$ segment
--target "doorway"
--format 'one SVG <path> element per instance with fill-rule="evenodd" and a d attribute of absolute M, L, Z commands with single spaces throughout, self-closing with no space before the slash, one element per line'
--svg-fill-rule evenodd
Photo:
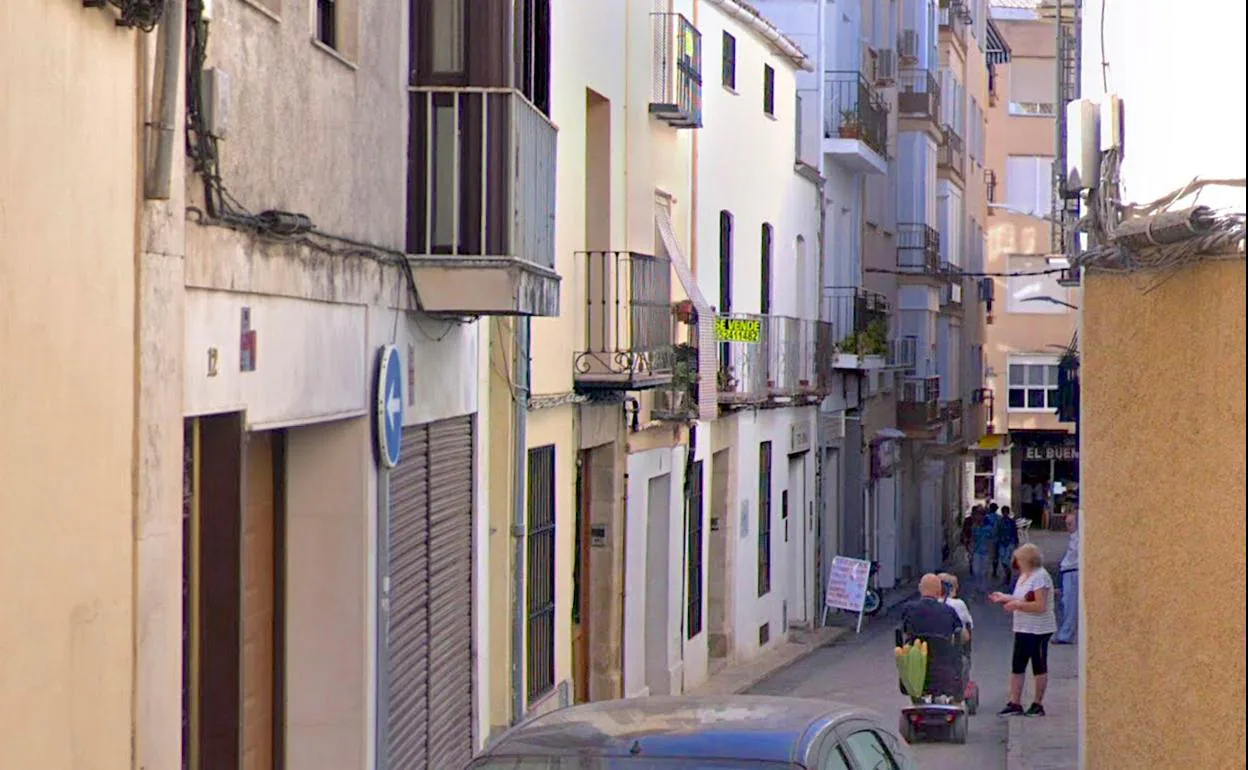
<path fill-rule="evenodd" d="M 590 530 L 592 502 L 592 450 L 581 450 L 578 454 L 576 469 L 576 541 L 573 572 L 572 645 L 574 703 L 584 703 L 590 701 L 590 643 L 589 622 L 591 597 L 589 575 L 592 555 L 590 548 L 591 537 Z"/>
<path fill-rule="evenodd" d="M 728 540 L 731 521 L 728 510 L 730 449 L 725 449 L 713 453 L 711 475 L 710 533 L 708 538 L 707 597 L 708 653 L 710 659 L 709 672 L 713 674 L 725 665 L 731 648 L 731 636 L 728 613 L 728 582 L 730 571 L 728 560 Z"/>
<path fill-rule="evenodd" d="M 788 467 L 788 488 L 782 496 L 782 523 L 788 573 L 787 583 L 788 602 L 787 627 L 805 626 L 810 618 L 807 586 L 811 569 L 807 555 L 807 530 L 805 525 L 807 502 L 806 475 L 806 454 L 789 456 Z"/>
<path fill-rule="evenodd" d="M 669 549 L 672 535 L 670 498 L 671 486 L 671 474 L 664 474 L 649 480 L 647 496 L 647 515 L 645 630 L 646 679 L 650 696 L 671 695 L 671 675 L 669 669 L 669 628 L 670 618 L 669 585 L 671 577 L 669 573 Z"/>
<path fill-rule="evenodd" d="M 283 767 L 284 547 L 284 435 L 280 432 L 246 433 L 242 413 L 192 418 L 184 423 L 183 610 L 183 766 L 189 770 L 270 770 Z"/>

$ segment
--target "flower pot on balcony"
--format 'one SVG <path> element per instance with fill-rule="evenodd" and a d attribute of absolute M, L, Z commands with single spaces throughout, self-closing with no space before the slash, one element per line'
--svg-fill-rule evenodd
<path fill-rule="evenodd" d="M 673 304 L 673 314 L 676 320 L 687 325 L 692 325 L 696 323 L 697 315 L 696 309 L 691 299 L 685 299 Z"/>
<path fill-rule="evenodd" d="M 861 128 L 856 125 L 844 125 L 839 128 L 838 133 L 840 138 L 853 139 L 861 139 Z"/>

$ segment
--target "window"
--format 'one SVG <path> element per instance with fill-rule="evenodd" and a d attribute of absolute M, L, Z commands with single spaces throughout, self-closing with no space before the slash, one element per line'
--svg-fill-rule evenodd
<path fill-rule="evenodd" d="M 337 24 L 337 7 L 336 0 L 316 0 L 316 32 L 317 40 L 328 47 L 337 49 L 338 45 Z"/>
<path fill-rule="evenodd" d="M 1046 273 L 1045 271 L 1058 269 L 1043 257 L 1027 257 L 1015 256 L 1008 259 L 1009 273 L 1032 273 L 1028 275 L 1014 275 L 1007 278 L 1007 309 L 1009 313 L 1028 314 L 1063 314 L 1073 311 L 1068 305 L 1069 290 L 1058 283 L 1059 273 Z"/>
<path fill-rule="evenodd" d="M 548 445 L 530 449 L 528 453 L 528 469 L 526 553 L 526 694 L 530 703 L 554 688 L 556 539 L 555 523 L 555 446 Z"/>
<path fill-rule="evenodd" d="M 758 566 L 757 585 L 759 597 L 767 595 L 771 587 L 771 484 L 772 442 L 761 442 L 759 450 L 758 531 Z"/>
<path fill-rule="evenodd" d="M 1009 156 L 1006 163 L 1006 207 L 1015 211 L 1044 216 L 1050 215 L 1052 208 L 1052 174 L 1053 158 L 1044 156 Z"/>
<path fill-rule="evenodd" d="M 733 219 L 731 213 L 721 210 L 719 226 L 719 311 L 721 315 L 731 312 L 732 302 L 732 237 Z"/>
<path fill-rule="evenodd" d="M 771 314 L 772 284 L 773 230 L 770 224 L 764 223 L 761 228 L 760 275 L 761 296 L 760 301 L 760 314 L 767 315 Z"/>
<path fill-rule="evenodd" d="M 845 742 L 847 748 L 855 763 L 859 767 L 874 770 L 900 770 L 899 766 L 877 733 L 872 730 L 860 730 L 849 735 Z"/>
<path fill-rule="evenodd" d="M 703 543 L 704 521 L 703 462 L 697 461 L 693 463 L 689 480 L 689 500 L 688 531 L 686 537 L 687 594 L 686 621 L 686 637 L 693 640 L 703 629 Z"/>
<path fill-rule="evenodd" d="M 764 65 L 763 106 L 764 113 L 770 116 L 775 116 L 775 72 L 773 68 L 768 65 Z"/>
<path fill-rule="evenodd" d="M 516 33 L 519 37 L 517 44 L 517 87 L 545 115 L 550 116 L 551 47 L 550 34 L 551 21 L 550 0 L 518 0 L 516 7 Z M 468 0 L 436 0 L 441 3 L 451 3 L 457 6 Z"/>
<path fill-rule="evenodd" d="M 430 33 L 426 38 L 430 49 L 431 61 L 431 72 L 439 74 L 460 74 L 465 70 L 464 53 L 465 30 L 464 5 L 463 0 L 434 0 L 430 5 Z"/>
<path fill-rule="evenodd" d="M 736 38 L 724 31 L 722 49 L 722 83 L 724 87 L 735 91 L 736 87 Z"/>
<path fill-rule="evenodd" d="M 851 767 L 844 753 L 844 751 L 839 745 L 831 744 L 827 754 L 821 761 L 819 765 L 819 770 L 851 770 Z"/>
<path fill-rule="evenodd" d="M 1058 405 L 1058 380 L 1059 358 L 1055 356 L 1010 356 L 1008 366 L 1008 406 L 1011 411 L 1055 411 Z"/>
<path fill-rule="evenodd" d="M 1009 111 L 1012 116 L 1024 116 L 1051 117 L 1056 116 L 1056 81 L 1057 77 L 1056 58 L 1029 58 L 1016 56 L 1011 59 L 1009 66 Z"/>
<path fill-rule="evenodd" d="M 993 455 L 985 453 L 975 454 L 974 467 L 974 499 L 979 500 L 991 500 L 995 498 L 995 460 Z"/>

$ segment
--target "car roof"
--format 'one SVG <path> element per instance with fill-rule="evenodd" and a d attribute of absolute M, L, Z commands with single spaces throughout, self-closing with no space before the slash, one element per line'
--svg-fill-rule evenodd
<path fill-rule="evenodd" d="M 821 728 L 855 717 L 878 721 L 872 712 L 843 703 L 797 698 L 740 695 L 719 697 L 671 696 L 612 700 L 567 707 L 536 717 L 514 728 L 487 752 L 487 756 L 553 756 L 591 753 L 600 756 L 646 755 L 686 758 L 726 758 L 777 762 L 802 761 L 812 739 Z"/>

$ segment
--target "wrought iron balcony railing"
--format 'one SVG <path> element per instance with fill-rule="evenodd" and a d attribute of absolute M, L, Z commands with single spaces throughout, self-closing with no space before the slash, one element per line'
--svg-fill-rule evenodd
<path fill-rule="evenodd" d="M 901 393 L 897 401 L 897 418 L 899 427 L 915 429 L 929 429 L 941 420 L 940 385 L 939 377 L 908 377 L 903 380 Z"/>
<path fill-rule="evenodd" d="M 702 124 L 702 61 L 701 34 L 684 15 L 676 13 L 652 13 L 651 20 L 653 37 L 652 62 L 652 88 L 649 112 L 676 128 L 700 128 Z"/>
<path fill-rule="evenodd" d="M 783 316 L 747 314 L 732 314 L 717 318 L 717 335 L 720 345 L 719 402 L 724 405 L 742 405 L 813 396 L 825 391 L 831 380 L 831 372 L 821 368 L 830 365 L 831 328 L 813 321 Z"/>
<path fill-rule="evenodd" d="M 871 355 L 886 356 L 888 351 L 889 323 L 890 309 L 888 301 L 883 295 L 857 287 L 834 287 L 824 289 L 822 317 L 831 322 L 836 339 L 839 352 L 855 355 Z"/>
<path fill-rule="evenodd" d="M 903 68 L 900 74 L 898 85 L 898 112 L 901 117 L 917 118 L 938 121 L 940 113 L 940 87 L 932 70 L 912 68 Z"/>
<path fill-rule="evenodd" d="M 963 138 L 951 127 L 947 125 L 942 127 L 942 133 L 943 139 L 938 152 L 938 168 L 944 168 L 955 174 L 960 178 L 964 177 L 965 165 L 965 148 Z"/>
<path fill-rule="evenodd" d="M 575 285 L 585 302 L 585 320 L 581 338 L 573 357 L 574 375 L 578 389 L 634 390 L 650 388 L 670 383 L 673 375 L 673 327 L 671 265 L 667 258 L 627 251 L 591 251 L 577 253 Z"/>
<path fill-rule="evenodd" d="M 920 223 L 897 223 L 897 264 L 899 268 L 908 272 L 932 275 L 941 274 L 940 257 L 940 233 L 928 225 Z"/>
<path fill-rule="evenodd" d="M 824 138 L 844 138 L 861 140 L 882 156 L 887 156 L 887 107 L 863 74 L 855 71 L 830 71 L 825 74 L 825 86 L 827 93 L 824 120 Z"/>
<path fill-rule="evenodd" d="M 986 202 L 991 203 L 996 202 L 997 177 L 995 171 L 991 169 L 986 169 L 984 173 Z M 989 214 L 993 210 L 989 208 Z"/>
<path fill-rule="evenodd" d="M 944 439 L 945 443 L 952 444 L 961 440 L 964 434 L 963 425 L 963 403 L 960 399 L 946 402 L 942 406 L 942 420 L 945 430 Z"/>
<path fill-rule="evenodd" d="M 413 133 L 409 178 L 407 253 L 417 256 L 512 257 L 554 270 L 554 230 L 556 127 L 517 90 L 500 88 L 448 88 L 410 87 L 410 117 Z"/>

